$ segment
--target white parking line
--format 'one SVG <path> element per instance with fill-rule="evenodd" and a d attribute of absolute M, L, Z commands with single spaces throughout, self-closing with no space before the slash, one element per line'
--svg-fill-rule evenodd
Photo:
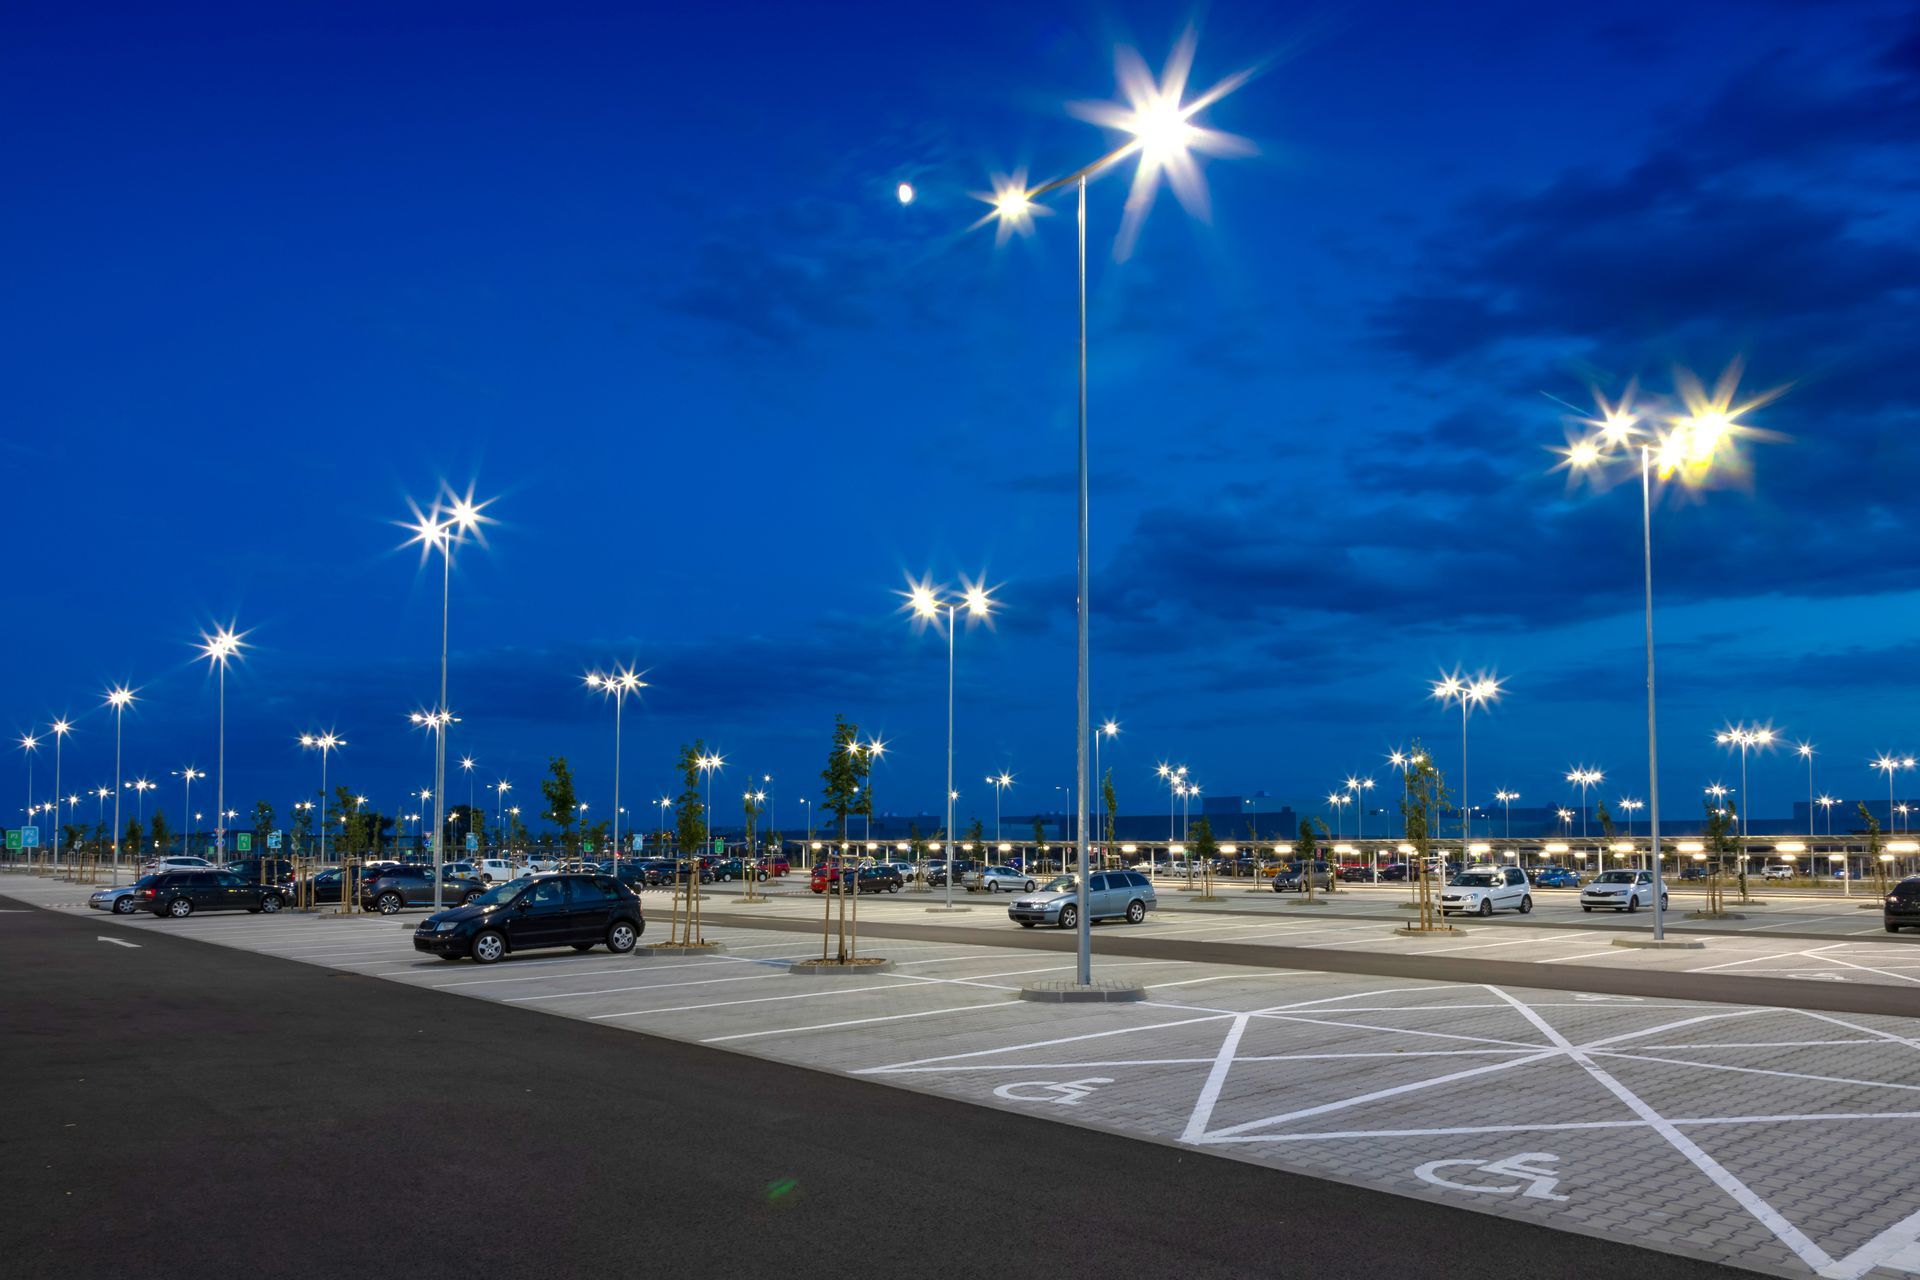
<path fill-rule="evenodd" d="M 1025 1011 L 1027 1007 L 1013 1001 L 998 1000 L 986 1003 L 840 1021 L 836 1022 L 740 1033 L 703 1039 L 700 1043 L 708 1044 L 827 1030 L 990 1009 Z"/>

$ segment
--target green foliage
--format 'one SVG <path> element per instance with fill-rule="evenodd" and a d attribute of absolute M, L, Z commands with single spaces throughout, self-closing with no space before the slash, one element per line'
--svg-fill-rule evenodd
<path fill-rule="evenodd" d="M 928 840 L 920 831 L 916 822 L 909 822 L 909 844 L 915 861 L 923 860 L 928 850 Z"/>
<path fill-rule="evenodd" d="M 1318 840 L 1313 821 L 1304 817 L 1299 824 L 1299 833 L 1294 850 L 1295 859 L 1303 860 L 1310 864 L 1317 854 Z"/>
<path fill-rule="evenodd" d="M 1204 814 L 1194 823 L 1193 854 L 1203 861 L 1210 862 L 1218 856 L 1218 845 L 1208 819 Z"/>
<path fill-rule="evenodd" d="M 1598 802 L 1595 812 L 1595 817 L 1600 826 L 1605 837 L 1610 840 L 1615 836 L 1616 829 L 1613 817 L 1603 798 Z"/>
<path fill-rule="evenodd" d="M 1706 816 L 1706 843 L 1711 850 L 1722 858 L 1734 856 L 1739 852 L 1736 813 L 1731 803 L 1718 805 L 1710 798 L 1705 802 Z"/>
<path fill-rule="evenodd" d="M 682 857 L 691 857 L 703 849 L 707 839 L 707 825 L 705 807 L 701 799 L 699 762 L 707 753 L 702 739 L 682 746 L 677 766 L 682 776 L 683 788 L 677 802 L 677 850 Z"/>
<path fill-rule="evenodd" d="M 765 807 L 755 802 L 752 792 L 743 793 L 743 806 L 745 833 L 746 854 L 751 857 L 756 846 L 755 842 L 756 820 Z"/>
<path fill-rule="evenodd" d="M 292 824 L 293 835 L 303 849 L 313 834 L 314 816 L 315 810 L 308 808 L 296 808 Z"/>
<path fill-rule="evenodd" d="M 276 814 L 274 806 L 267 801 L 257 801 L 253 810 L 253 828 L 258 848 L 264 852 L 266 836 L 274 829 Z"/>
<path fill-rule="evenodd" d="M 123 855 L 129 854 L 136 858 L 144 857 L 146 850 L 143 843 L 142 827 L 137 818 L 129 818 L 123 833 L 121 848 Z"/>
<path fill-rule="evenodd" d="M 1046 824 L 1042 818 L 1037 815 L 1032 818 L 1033 841 L 1037 847 L 1043 845 L 1047 842 Z"/>
<path fill-rule="evenodd" d="M 170 847 L 174 838 L 174 834 L 166 820 L 163 811 L 157 808 L 149 823 L 151 837 L 160 853 L 164 854 Z"/>
<path fill-rule="evenodd" d="M 1867 831 L 1870 858 L 1877 867 L 1879 856 L 1882 851 L 1881 826 L 1865 803 L 1858 803 L 1857 807 Z"/>
<path fill-rule="evenodd" d="M 822 808 L 836 817 L 842 843 L 847 839 L 849 817 L 853 814 L 870 811 L 870 794 L 861 787 L 868 770 L 868 756 L 857 744 L 858 726 L 836 713 L 830 758 L 821 775 L 824 784 Z"/>
<path fill-rule="evenodd" d="M 1433 763 L 1430 756 L 1416 739 L 1410 749 L 1410 763 L 1404 772 L 1403 793 L 1400 803 L 1406 841 L 1414 846 L 1423 863 L 1430 855 L 1440 815 L 1451 806 L 1443 775 Z"/>
<path fill-rule="evenodd" d="M 541 780 L 540 788 L 547 805 L 541 816 L 560 829 L 563 844 L 571 846 L 575 823 L 579 817 L 578 803 L 568 762 L 564 756 L 550 757 L 548 775 Z"/>
<path fill-rule="evenodd" d="M 1113 778 L 1112 769 L 1108 768 L 1105 772 L 1101 784 L 1102 795 L 1105 812 L 1105 841 L 1109 843 L 1114 842 L 1117 823 L 1117 798 Z"/>
<path fill-rule="evenodd" d="M 963 839 L 978 846 L 985 844 L 983 821 L 977 816 L 972 819 Z"/>

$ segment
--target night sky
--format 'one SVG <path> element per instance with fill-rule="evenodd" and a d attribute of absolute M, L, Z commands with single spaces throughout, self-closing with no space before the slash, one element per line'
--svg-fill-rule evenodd
<path fill-rule="evenodd" d="M 9 624 L 0 630 L 0 721 L 21 734 L 70 713 L 64 790 L 112 781 L 111 682 L 141 691 L 125 726 L 125 776 L 152 776 L 173 819 L 182 765 L 213 768 L 216 694 L 195 642 L 218 623 L 247 633 L 228 685 L 228 803 L 286 805 L 319 783 L 301 731 L 339 731 L 331 774 L 389 813 L 432 778 L 431 744 L 406 718 L 436 700 L 440 577 L 399 524 L 446 487 L 492 501 L 485 543 L 457 551 L 452 594 L 451 749 L 531 806 L 548 755 L 569 755 L 596 817 L 611 803 L 613 707 L 580 683 L 588 669 L 632 662 L 652 686 L 625 714 L 624 800 L 631 814 L 669 788 L 674 750 L 698 736 L 727 757 L 720 796 L 771 772 L 783 828 L 814 795 L 836 711 L 891 743 L 876 794 L 897 813 L 940 805 L 946 644 L 898 611 L 909 576 L 993 584 L 1000 616 L 957 637 L 960 818 L 993 810 L 984 772 L 1012 770 L 1007 813 L 1056 808 L 1073 775 L 1074 245 L 1070 203 L 1003 245 L 978 222 L 995 173 L 1052 178 L 1119 142 L 1068 107 L 1114 97 L 1117 48 L 1160 68 L 1189 20 L 1201 18 L 1192 88 L 1258 69 L 1199 121 L 1249 141 L 1253 154 L 1206 160 L 1208 218 L 1162 190 L 1125 261 L 1115 261 L 1131 163 L 1089 190 L 1094 712 L 1124 726 L 1108 753 L 1125 812 L 1163 808 L 1152 766 L 1183 761 L 1209 794 L 1267 793 L 1301 807 L 1418 736 L 1455 772 L 1459 721 L 1427 696 L 1443 670 L 1498 671 L 1507 696 L 1473 721 L 1472 800 L 1562 801 L 1572 765 L 1605 769 L 1604 798 L 1646 794 L 1637 492 L 1572 486 L 1555 465 L 1574 409 L 1744 360 L 1743 391 L 1783 393 L 1755 412 L 1747 483 L 1664 499 L 1655 514 L 1664 808 L 1695 815 L 1702 785 L 1739 776 L 1715 729 L 1762 722 L 1815 742 L 1821 790 L 1885 797 L 1871 755 L 1920 748 L 1911 718 L 1920 598 L 1912 493 L 1920 453 L 1920 24 L 1910 3 L 1210 5 L 1207 9 L 986 3 L 970 5 L 14 5 L 0 49 L 0 111 L 9 121 L 3 376 Z M 1756 814 L 1806 799 L 1803 764 L 1777 751 L 1752 770 Z M 17 750 L 0 775 L 10 825 L 27 790 Z M 34 798 L 51 796 L 51 752 L 40 753 Z"/>

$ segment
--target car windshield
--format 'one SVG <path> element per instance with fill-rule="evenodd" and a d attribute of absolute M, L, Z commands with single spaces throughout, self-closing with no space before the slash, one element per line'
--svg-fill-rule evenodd
<path fill-rule="evenodd" d="M 520 878 L 501 883 L 485 891 L 471 900 L 471 905 L 487 907 L 505 905 L 518 896 L 520 892 L 534 882 L 529 878 Z"/>
<path fill-rule="evenodd" d="M 1492 873 L 1478 872 L 1468 872 L 1454 876 L 1450 882 L 1453 886 L 1471 887 L 1489 887 L 1496 882 Z"/>
<path fill-rule="evenodd" d="M 1043 887 L 1044 892 L 1059 892 L 1076 890 L 1078 885 L 1077 877 L 1069 875 L 1060 875 L 1049 880 Z"/>
<path fill-rule="evenodd" d="M 1632 883 L 1636 878 L 1636 872 L 1628 870 L 1613 870 L 1604 872 L 1596 878 L 1596 883 L 1609 884 L 1619 884 Z"/>

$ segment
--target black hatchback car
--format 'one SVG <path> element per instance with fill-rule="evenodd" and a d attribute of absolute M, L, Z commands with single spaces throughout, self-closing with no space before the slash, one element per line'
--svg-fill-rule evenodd
<path fill-rule="evenodd" d="M 391 915 L 408 906 L 433 906 L 435 899 L 432 867 L 394 866 L 367 873 L 359 891 L 362 909 Z M 476 877 L 455 872 L 450 868 L 442 868 L 441 904 L 463 904 L 477 898 L 488 886 Z"/>
<path fill-rule="evenodd" d="M 253 913 L 277 913 L 286 901 L 280 886 L 259 884 L 225 871 L 179 871 L 144 877 L 135 887 L 136 910 L 147 910 L 158 916 L 184 918 L 198 911 L 243 910 Z"/>
<path fill-rule="evenodd" d="M 1920 928 L 1920 876 L 1911 876 L 1904 879 L 1892 886 L 1884 900 L 1883 921 L 1886 933 L 1896 933 L 1903 927 Z"/>
<path fill-rule="evenodd" d="M 414 934 L 414 949 L 451 960 L 469 957 L 482 964 L 493 963 L 511 952 L 566 945 L 583 952 L 601 943 L 617 955 L 632 951 L 645 928 L 640 901 L 633 891 L 607 874 L 557 874 L 512 880 L 492 887 L 464 906 L 432 914 L 419 925 Z"/>

